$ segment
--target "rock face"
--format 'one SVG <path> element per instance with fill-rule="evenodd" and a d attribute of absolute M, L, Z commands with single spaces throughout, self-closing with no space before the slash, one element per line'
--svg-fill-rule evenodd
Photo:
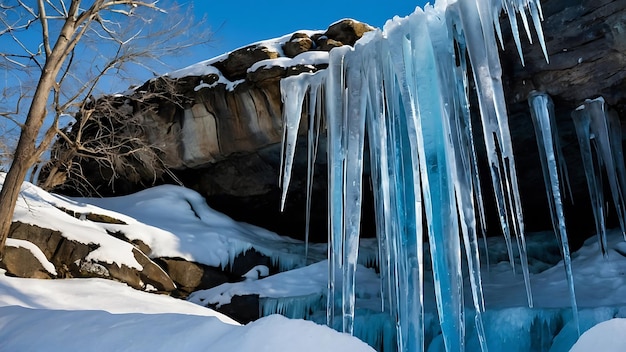
<path fill-rule="evenodd" d="M 0 268 L 6 270 L 8 275 L 25 278 L 51 279 L 76 278 L 103 278 L 122 282 L 138 290 L 153 291 L 183 298 L 195 291 L 214 287 L 227 282 L 236 282 L 244 280 L 244 275 L 254 268 L 262 265 L 274 274 L 277 270 L 269 258 L 253 250 L 238 255 L 228 268 L 213 267 L 180 258 L 169 258 L 165 257 L 151 258 L 147 256 L 152 250 L 142 242 L 136 244 L 131 253 L 142 268 L 132 268 L 124 265 L 88 259 L 88 254 L 99 247 L 91 243 L 86 244 L 70 240 L 57 231 L 19 222 L 13 222 L 9 238 L 20 245 L 13 245 L 8 241 L 3 259 L 0 263 Z M 256 297 L 256 309 L 249 314 L 238 315 L 237 318 L 246 322 L 258 318 L 258 297 Z M 49 262 L 47 267 L 32 252 L 39 252 Z M 122 233 L 109 233 L 118 239 L 129 242 Z M 224 310 L 233 309 L 226 306 Z"/>
<path fill-rule="evenodd" d="M 353 45 L 370 27 L 357 21 L 345 20 L 332 25 L 325 33 L 296 33 L 279 44 L 250 46 L 235 51 L 210 64 L 216 73 L 165 78 L 173 88 L 176 103 L 158 101 L 158 109 L 141 110 L 139 104 L 133 105 L 133 114 L 140 114 L 148 138 L 161 152 L 164 163 L 183 184 L 202 193 L 213 208 L 224 212 L 238 220 L 251 222 L 282 234 L 302 238 L 304 231 L 305 171 L 306 160 L 301 148 L 297 156 L 292 184 L 285 213 L 279 213 L 278 171 L 280 167 L 280 144 L 282 133 L 282 109 L 279 85 L 282 78 L 296 74 L 324 69 L 327 65 L 321 61 L 306 66 L 296 60 L 303 55 L 314 55 L 341 45 Z M 626 16 L 626 6 L 622 0 L 547 0 L 542 2 L 544 18 L 543 27 L 551 64 L 546 63 L 539 45 L 524 45 L 525 66 L 522 65 L 503 14 L 504 49 L 501 53 L 504 85 L 526 221 L 527 230 L 542 230 L 551 228 L 534 134 L 527 104 L 527 96 L 533 89 L 548 92 L 555 101 L 558 124 L 573 186 L 575 205 L 566 204 L 566 218 L 586 236 L 593 223 L 584 181 L 578 148 L 570 116 L 571 111 L 587 99 L 602 95 L 621 116 L 622 126 L 626 126 Z M 326 166 L 322 154 L 317 165 L 313 204 L 312 241 L 326 241 Z M 104 195 L 115 193 L 102 180 L 103 170 L 85 165 L 86 177 Z M 137 181 L 117 180 L 115 191 L 119 193 L 131 192 L 154 183 L 154 178 Z M 363 233 L 373 235 L 374 228 L 371 210 L 364 210 Z M 156 84 L 152 81 L 136 89 L 136 94 L 154 91 Z M 497 217 L 492 215 L 490 228 L 498 232 Z M 172 182 L 167 175 L 156 175 L 163 178 L 157 182 Z M 61 185 L 58 190 L 72 193 Z M 364 200 L 371 203 L 371 195 Z"/>
<path fill-rule="evenodd" d="M 535 45 L 523 45 L 525 63 L 523 67 L 511 35 L 505 38 L 505 49 L 501 54 L 504 88 L 508 103 L 509 119 L 517 165 L 527 230 L 551 229 L 534 132 L 528 109 L 527 96 L 533 90 L 548 92 L 554 100 L 557 123 L 573 192 L 573 204 L 569 198 L 564 203 L 568 225 L 573 239 L 573 246 L 580 245 L 582 240 L 593 232 L 593 218 L 577 139 L 570 113 L 585 101 L 602 95 L 610 108 L 618 112 L 622 127 L 622 132 L 626 132 L 626 59 L 626 4 L 622 1 L 548 0 L 542 2 L 544 17 L 543 27 L 550 63 L 546 62 L 536 37 L 532 39 Z M 613 212 L 608 225 L 618 226 Z M 511 32 L 503 28 L 505 33 Z M 509 22 L 501 21 L 503 25 Z"/>

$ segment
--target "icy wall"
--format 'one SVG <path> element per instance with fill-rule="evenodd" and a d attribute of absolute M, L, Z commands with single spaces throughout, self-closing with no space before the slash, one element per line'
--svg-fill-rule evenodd
<path fill-rule="evenodd" d="M 483 320 L 484 304 L 481 282 L 478 235 L 485 232 L 484 206 L 476 156 L 475 129 L 480 129 L 484 140 L 495 201 L 513 272 L 520 271 L 525 280 L 528 306 L 533 307 L 524 234 L 524 224 L 501 76 L 498 44 L 502 37 L 498 17 L 503 11 L 507 14 L 522 62 L 520 32 L 522 27 L 530 39 L 532 25 L 548 62 L 541 26 L 542 15 L 539 0 L 443 0 L 415 11 L 411 16 L 389 20 L 383 30 L 368 33 L 353 47 L 336 48 L 331 51 L 328 70 L 282 79 L 281 88 L 284 105 L 283 170 L 281 177 L 284 204 L 289 184 L 299 126 L 303 115 L 308 117 L 309 175 L 313 173 L 320 132 L 324 127 L 327 133 L 329 230 L 328 249 L 329 277 L 327 299 L 327 324 L 354 333 L 355 309 L 355 271 L 357 262 L 364 159 L 370 157 L 374 195 L 381 281 L 382 308 L 396 323 L 398 351 L 419 351 L 424 349 L 424 272 L 423 237 L 428 239 L 432 263 L 438 314 L 445 348 L 449 351 L 464 351 L 466 314 L 475 322 L 473 331 L 482 350 L 487 349 Z M 559 146 L 548 96 L 534 93 L 529 100 L 536 129 L 554 228 L 561 244 L 575 322 L 578 318 L 561 199 L 566 178 L 558 156 Z M 474 310 L 466 313 L 463 299 L 462 250 L 467 260 Z M 470 118 L 470 78 L 474 81 L 481 123 L 475 126 Z M 606 143 L 599 142 L 603 165 L 614 164 L 610 149 L 614 147 L 607 136 Z M 616 179 L 611 181 L 617 209 L 623 213 L 622 187 Z M 516 254 L 520 259 L 521 267 L 514 267 Z M 370 156 L 364 155 L 366 137 Z M 590 188 L 600 181 L 591 179 Z"/>

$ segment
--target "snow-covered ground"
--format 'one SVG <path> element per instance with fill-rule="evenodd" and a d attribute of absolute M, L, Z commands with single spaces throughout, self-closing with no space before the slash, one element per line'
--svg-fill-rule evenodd
<path fill-rule="evenodd" d="M 182 187 L 162 186 L 124 197 L 101 199 L 73 199 L 47 193 L 25 182 L 15 215 L 15 220 L 59 230 L 67 237 L 85 243 L 96 243 L 100 247 L 90 255 L 99 260 L 129 265 L 138 265 L 130 253 L 131 245 L 107 234 L 106 230 L 123 232 L 131 239 L 140 239 L 152 248 L 152 256 L 176 256 L 210 265 L 226 267 L 238 252 L 253 248 L 272 256 L 286 272 L 259 279 L 252 275 L 242 282 L 226 284 L 194 293 L 188 302 L 165 296 L 138 291 L 120 283 L 99 279 L 40 280 L 0 276 L 0 351 L 43 350 L 183 350 L 239 351 L 254 350 L 347 351 L 370 350 L 368 346 L 358 340 L 315 323 L 273 315 L 243 326 L 223 315 L 200 305 L 229 303 L 231 296 L 242 294 L 259 294 L 265 313 L 276 311 L 288 315 L 323 320 L 303 312 L 324 309 L 327 267 L 323 260 L 324 246 L 312 247 L 313 264 L 304 267 L 302 242 L 284 238 L 255 226 L 239 223 L 209 208 L 198 194 Z M 572 322 L 564 270 L 554 253 L 553 233 L 528 234 L 534 308 L 527 308 L 522 276 L 512 274 L 500 238 L 489 238 L 491 265 L 483 268 L 483 284 L 487 311 L 484 316 L 488 337 L 496 349 L 514 341 L 519 351 L 529 350 L 548 342 L 536 341 L 543 333 L 555 351 L 567 351 L 578 338 Z M 602 258 L 595 238 L 591 238 L 572 257 L 582 333 L 602 321 L 626 317 L 626 256 L 626 244 L 618 230 L 610 233 L 609 258 Z M 359 266 L 357 277 L 358 306 L 374 312 L 380 304 L 378 277 L 375 270 Z M 617 330 L 626 335 L 623 320 L 615 320 L 596 327 L 580 339 L 580 350 L 586 350 L 590 340 L 609 341 L 619 349 L 606 345 L 604 351 L 626 350 L 626 341 L 614 338 Z M 123 221 L 127 225 L 98 223 L 68 215 L 60 207 L 80 214 L 97 213 Z M 427 318 L 436 325 L 432 281 L 427 280 L 425 291 Z M 359 321 L 357 310 L 357 330 L 381 324 L 369 316 Z M 470 326 L 468 330 L 468 351 L 476 346 Z M 442 340 L 434 335 L 430 349 L 436 351 Z M 24 241 L 11 241 L 9 245 L 29 247 Z M 371 242 L 363 250 L 371 252 Z M 467 291 L 466 303 L 472 302 Z"/>
<path fill-rule="evenodd" d="M 357 339 L 308 321 L 289 319 L 276 315 L 266 317 L 244 326 L 217 312 L 182 300 L 138 291 L 123 284 L 102 279 L 83 279 L 49 280 L 13 278 L 2 275 L 0 281 L 0 351 L 223 351 L 370 351 L 370 347 Z"/>
<path fill-rule="evenodd" d="M 138 291 L 120 283 L 102 279 L 39 280 L 9 277 L 0 269 L 0 351 L 202 351 L 371 351 L 371 347 L 355 338 L 311 322 L 271 315 L 244 326 L 218 312 L 180 299 Z M 13 220 L 58 230 L 65 236 L 79 242 L 97 244 L 99 248 L 91 253 L 92 259 L 123 264 L 133 267 L 139 265 L 130 252 L 133 246 L 107 234 L 106 230 L 120 230 L 143 241 L 151 247 L 154 255 L 178 256 L 212 265 L 227 265 L 231 257 L 255 244 L 262 248 L 273 248 L 289 257 L 291 248 L 302 244 L 246 224 L 237 223 L 223 215 L 212 211 L 206 205 L 196 204 L 201 198 L 197 193 L 178 187 L 163 187 L 131 196 L 101 201 L 115 207 L 122 207 L 139 218 L 152 216 L 150 223 L 162 224 L 165 229 L 174 228 L 172 232 L 139 222 L 135 218 L 89 205 L 83 202 L 47 193 L 29 183 L 24 183 Z M 128 225 L 105 224 L 77 219 L 58 208 L 74 211 L 78 214 L 98 213 L 123 221 Z M 11 240 L 8 245 L 32 248 L 25 241 Z M 52 265 L 40 254 L 39 258 L 48 269 Z M 0 173 L 0 184 L 5 177 Z"/>

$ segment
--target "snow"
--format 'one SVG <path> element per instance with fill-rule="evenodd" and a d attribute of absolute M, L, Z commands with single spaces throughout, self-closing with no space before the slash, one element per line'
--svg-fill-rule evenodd
<path fill-rule="evenodd" d="M 303 320 L 292 320 L 276 315 L 263 318 L 244 326 L 217 312 L 191 303 L 169 297 L 136 291 L 120 283 L 99 279 L 44 280 L 12 278 L 0 275 L 0 351 L 172 351 L 197 351 L 201 350 L 226 351 L 373 351 L 370 347 L 353 337 L 336 332 L 332 329 Z"/>
<path fill-rule="evenodd" d="M 120 218 L 129 223 L 142 227 L 144 231 L 136 231 L 123 225 L 107 225 L 110 229 L 123 231 L 130 240 L 140 239 L 152 249 L 151 257 L 177 257 L 216 267 L 228 268 L 236 256 L 250 249 L 254 249 L 272 258 L 277 265 L 283 269 L 290 269 L 304 264 L 304 247 L 302 242 L 284 237 L 256 226 L 238 222 L 208 207 L 201 195 L 194 191 L 179 186 L 163 185 L 128 196 L 97 199 L 78 198 L 73 200 L 82 205 L 91 204 L 103 209 L 110 210 L 111 214 L 126 214 Z M 325 245 L 311 246 L 311 257 L 321 261 L 325 256 Z"/>
<path fill-rule="evenodd" d="M 309 322 L 295 321 L 273 316 L 243 327 L 233 327 L 234 320 L 202 306 L 225 304 L 235 295 L 258 294 L 263 312 L 310 318 L 322 324 L 325 320 L 325 296 L 328 277 L 327 261 L 321 260 L 307 266 L 266 277 L 267 267 L 254 267 L 244 281 L 226 284 L 194 293 L 188 302 L 166 296 L 137 291 L 123 284 L 102 279 L 39 280 L 0 276 L 0 338 L 5 341 L 0 350 L 85 349 L 95 341 L 100 341 L 92 349 L 129 350 L 154 348 L 158 350 L 170 348 L 178 341 L 177 348 L 195 350 L 208 346 L 217 351 L 224 349 L 245 350 L 261 337 L 276 350 L 289 350 L 291 341 L 281 340 L 290 336 L 310 336 L 314 342 L 300 343 L 297 347 L 312 350 L 368 350 L 353 339 Z M 158 187 L 125 197 L 98 199 L 71 199 L 47 193 L 25 182 L 16 218 L 24 222 L 52 226 L 64 232 L 74 231 L 95 236 L 82 240 L 103 245 L 106 253 L 126 250 L 123 241 L 113 238 L 111 243 L 104 240 L 106 230 L 126 229 L 127 236 L 140 238 L 153 247 L 153 255 L 188 255 L 198 260 L 219 257 L 224 250 L 222 237 L 205 237 L 200 234 L 208 229 L 229 236 L 247 238 L 238 231 L 260 231 L 255 243 L 262 247 L 304 248 L 303 242 L 284 240 L 280 242 L 278 236 L 252 226 L 236 222 L 208 208 L 194 191 L 174 186 Z M 535 309 L 526 308 L 523 278 L 511 274 L 503 238 L 488 238 L 488 249 L 492 262 L 488 271 L 484 265 L 482 271 L 485 305 L 484 322 L 490 348 L 499 346 L 509 350 L 511 336 L 517 336 L 519 352 L 533 344 L 534 335 L 528 333 L 535 321 L 543 321 L 557 336 L 549 338 L 556 351 L 567 351 L 577 338 L 568 309 L 568 287 L 558 255 L 558 248 L 553 232 L 528 234 L 528 250 Z M 590 238 L 581 249 L 572 254 L 572 265 L 581 315 L 581 330 L 585 331 L 601 321 L 626 315 L 626 296 L 626 245 L 619 230 L 608 231 L 607 259 L 602 255 L 596 238 Z M 356 307 L 354 334 L 373 344 L 394 345 L 395 330 L 381 310 L 380 278 L 375 271 L 359 265 L 356 272 Z M 441 338 L 436 316 L 432 269 L 425 267 L 425 327 L 432 337 L 430 345 L 434 352 Z M 80 214 L 94 213 L 107 215 L 128 223 L 124 225 L 94 223 L 88 220 L 79 220 L 57 209 L 54 205 L 73 210 Z M 40 252 L 27 242 L 9 239 L 8 244 L 28 248 L 35 253 Z M 477 346 L 470 323 L 467 347 Z M 112 207 L 127 214 L 99 208 L 89 203 Z M 471 302 L 471 290 L 466 282 L 465 302 Z M 374 244 L 365 241 L 367 251 Z M 202 251 L 193 252 L 193 247 L 201 247 Z M 267 332 L 270 327 L 281 334 Z M 214 241 L 216 245 L 208 246 L 206 241 Z"/>
<path fill-rule="evenodd" d="M 274 59 L 261 60 L 248 69 L 248 72 L 253 72 L 259 69 L 263 69 L 276 66 L 285 68 L 297 65 L 315 65 L 326 64 L 328 61 L 328 52 L 317 51 L 307 52 L 301 54 L 293 58 L 285 57 L 282 48 L 283 45 L 290 40 L 293 34 L 298 33 L 303 33 L 309 36 L 318 33 L 323 33 L 323 31 L 307 30 L 302 30 L 279 37 L 250 44 L 246 47 L 260 47 L 265 48 L 270 52 L 275 52 L 280 56 Z M 205 88 L 215 87 L 218 84 L 224 84 L 227 90 L 232 91 L 239 84 L 246 80 L 241 80 L 231 81 L 224 77 L 218 68 L 212 65 L 227 59 L 231 52 L 229 52 L 218 56 L 163 75 L 175 79 L 190 76 L 201 76 L 216 75 L 218 79 L 214 83 L 210 84 L 203 83 L 195 87 L 195 91 Z M 245 47 L 234 50 L 239 50 Z"/>
<path fill-rule="evenodd" d="M 129 243 L 121 241 L 107 234 L 107 226 L 92 222 L 82 221 L 66 213 L 59 208 L 67 209 L 79 214 L 92 212 L 111 216 L 116 219 L 117 214 L 99 211 L 93 207 L 81 206 L 66 198 L 50 194 L 29 183 L 24 183 L 21 189 L 21 195 L 17 202 L 13 220 L 46 228 L 59 231 L 67 238 L 85 244 L 95 243 L 99 247 L 92 251 L 86 259 L 94 261 L 123 264 L 131 268 L 141 269 L 141 265 L 136 260 L 132 251 L 134 247 Z M 0 172 L 0 182 L 4 181 L 5 174 Z M 126 217 L 120 216 L 120 220 L 124 221 Z"/>
<path fill-rule="evenodd" d="M 285 57 L 281 57 L 274 59 L 268 59 L 259 61 L 252 65 L 248 70 L 248 72 L 254 72 L 259 69 L 264 69 L 272 67 L 279 67 L 286 68 L 293 67 L 297 65 L 311 65 L 309 66 L 317 65 L 328 64 L 328 52 L 322 51 L 307 51 L 309 52 L 304 52 L 292 58 Z"/>
<path fill-rule="evenodd" d="M 259 280 L 250 280 L 234 283 L 226 283 L 210 289 L 197 291 L 189 297 L 189 301 L 204 305 L 210 304 L 219 306 L 230 303 L 231 298 L 236 295 L 258 294 L 262 298 L 277 298 L 311 296 L 315 295 L 319 297 L 325 295 L 328 278 L 327 261 L 322 261 L 308 266 L 273 275 Z M 378 275 L 373 270 L 358 265 L 357 276 L 357 297 L 375 297 L 381 299 L 377 292 L 379 283 Z"/>
<path fill-rule="evenodd" d="M 598 324 L 583 334 L 570 351 L 571 352 L 604 351 L 602 352 L 620 352 L 626 350 L 626 334 L 623 333 L 626 331 L 626 319 L 622 318 L 615 318 Z"/>

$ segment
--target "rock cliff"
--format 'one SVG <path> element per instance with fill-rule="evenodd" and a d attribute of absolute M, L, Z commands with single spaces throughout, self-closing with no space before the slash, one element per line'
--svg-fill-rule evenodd
<path fill-rule="evenodd" d="M 294 176 L 285 213 L 279 213 L 279 197 L 278 180 L 282 131 L 282 109 L 279 82 L 284 77 L 324 69 L 327 64 L 327 51 L 337 46 L 351 45 L 372 27 L 352 20 L 344 20 L 332 25 L 326 32 L 305 31 L 246 47 L 145 83 L 126 96 L 113 98 L 131 107 L 131 115 L 138 118 L 150 144 L 157 149 L 167 173 L 148 173 L 140 179 L 108 179 L 115 175 L 86 159 L 82 161 L 83 176 L 103 195 L 131 192 L 155 183 L 172 182 L 173 178 L 203 194 L 211 206 L 239 220 L 251 222 L 282 234 L 302 238 L 304 231 L 305 172 L 306 158 L 297 158 Z M 524 44 L 525 66 L 521 62 L 505 19 L 501 21 L 504 34 L 504 49 L 501 54 L 505 90 L 528 230 L 550 229 L 550 225 L 535 139 L 526 99 L 531 90 L 546 91 L 555 101 L 558 124 L 573 184 L 575 204 L 566 203 L 567 218 L 582 233 L 590 231 L 593 225 L 580 158 L 570 113 L 587 98 L 604 97 L 611 108 L 617 110 L 624 127 L 626 116 L 626 5 L 622 0 L 547 0 L 542 2 L 544 19 L 543 25 L 550 62 L 546 63 L 539 45 Z M 326 173 L 323 155 L 317 168 L 313 205 L 313 241 L 326 240 Z M 373 235 L 373 219 L 366 213 L 363 222 L 364 235 Z M 73 193 L 72 183 L 65 179 L 55 189 L 68 193 Z M 142 168 L 141 161 L 136 161 L 133 167 Z M 159 98 L 145 98 L 157 92 Z M 494 216 L 492 229 L 498 229 Z M 368 202 L 365 212 L 372 206 Z"/>

